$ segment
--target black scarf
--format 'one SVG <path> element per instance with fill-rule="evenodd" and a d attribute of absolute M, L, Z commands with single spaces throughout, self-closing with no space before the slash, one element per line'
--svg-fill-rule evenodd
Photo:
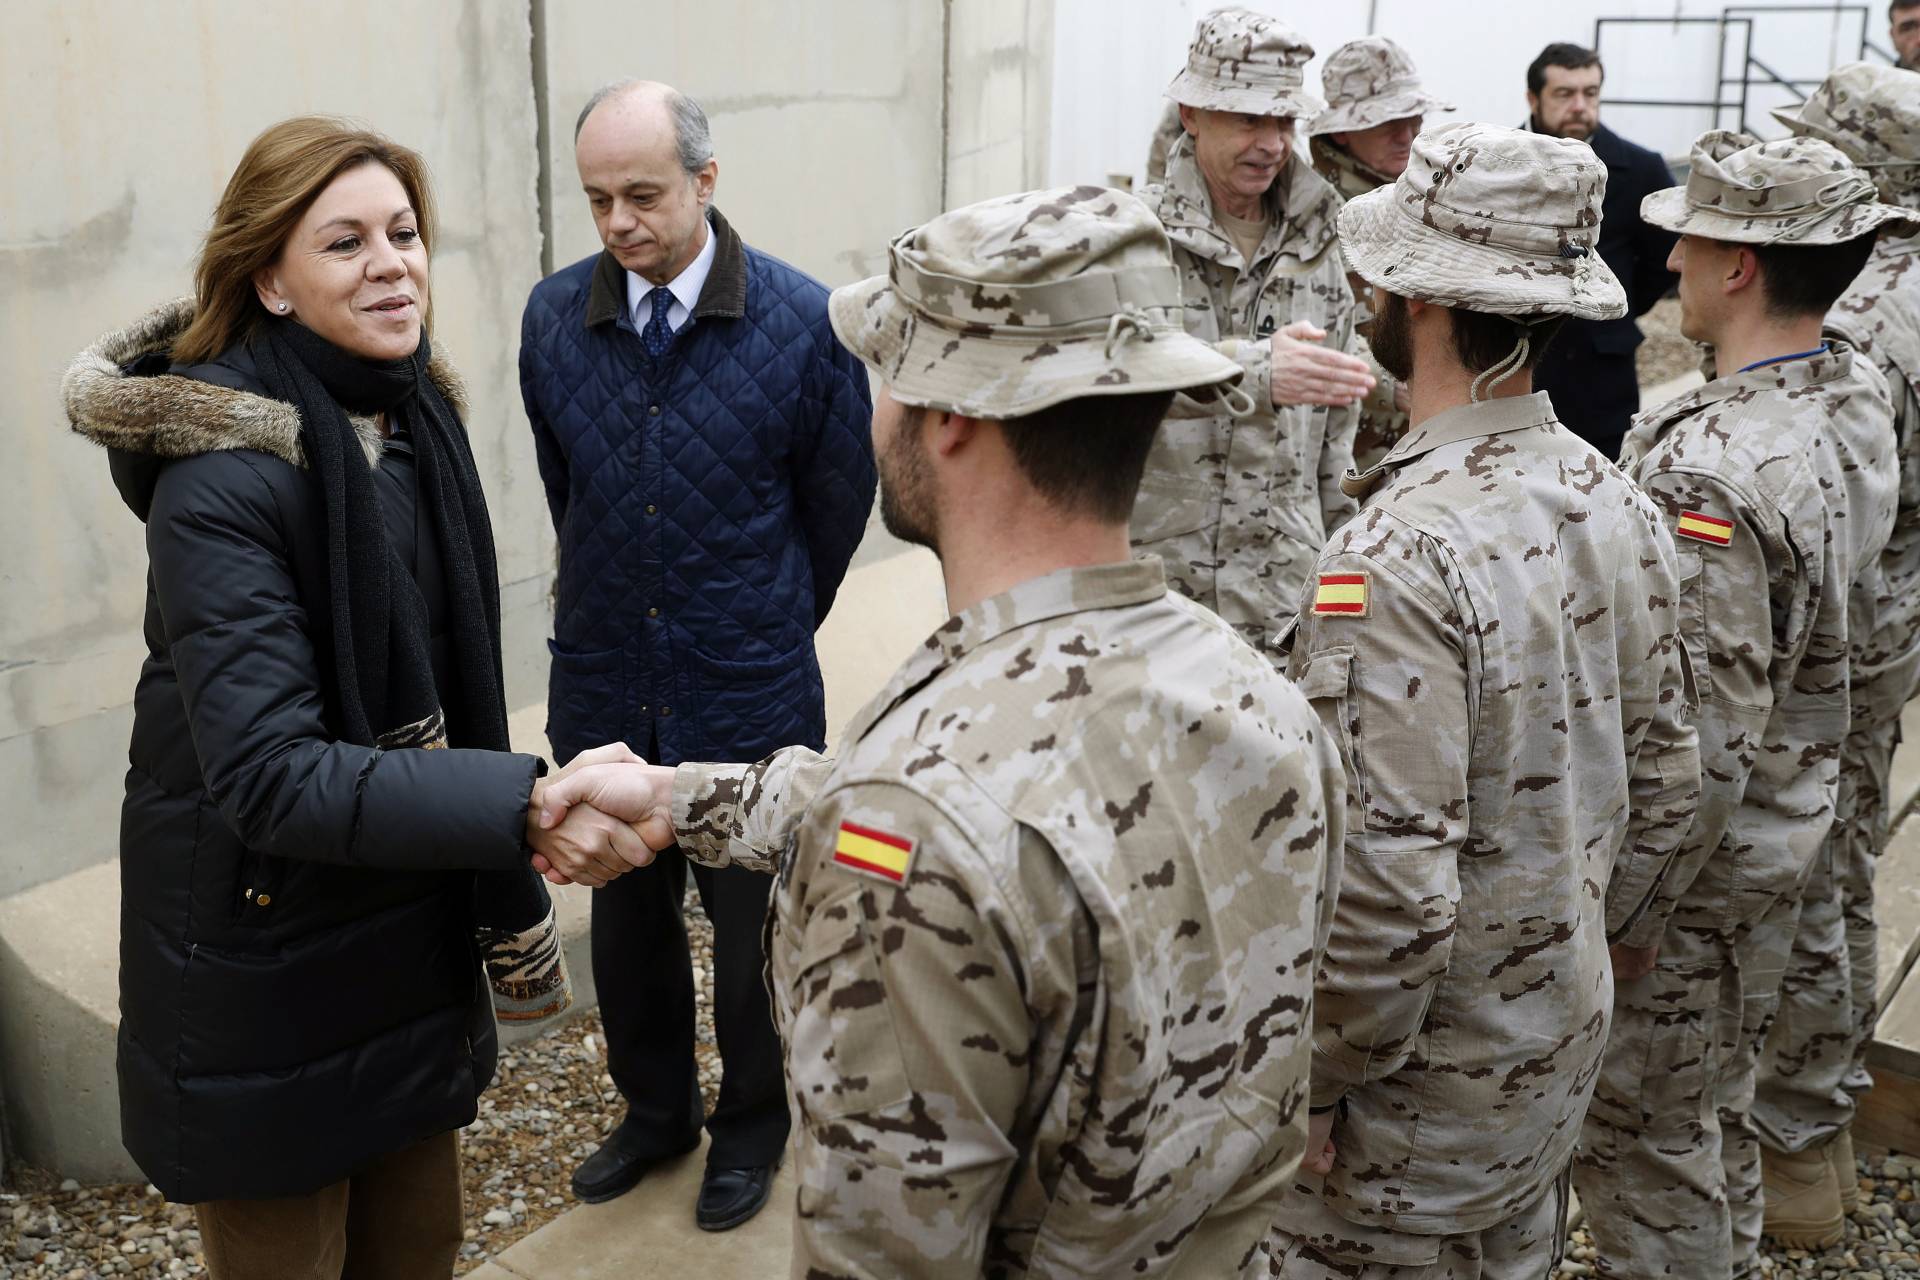
<path fill-rule="evenodd" d="M 308 469 L 324 500 L 335 694 L 343 741 L 387 749 L 448 746 L 509 750 L 496 557 L 484 494 L 464 427 L 427 372 L 432 350 L 424 330 L 413 355 L 383 364 L 352 356 L 293 319 L 274 318 L 259 327 L 247 344 L 267 390 L 299 411 Z M 453 691 L 445 706 L 434 679 L 428 605 L 388 538 L 378 488 L 349 414 L 386 414 L 391 431 L 410 433 L 418 471 L 418 495 L 434 531 L 446 578 Z M 549 907 L 544 882 L 530 867 L 524 872 L 482 874 L 477 889 L 480 925 L 517 932 L 538 925 Z"/>

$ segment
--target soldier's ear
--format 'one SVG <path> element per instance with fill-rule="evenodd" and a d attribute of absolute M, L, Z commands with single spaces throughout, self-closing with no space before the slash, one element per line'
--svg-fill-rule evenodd
<path fill-rule="evenodd" d="M 1197 134 L 1195 109 L 1185 104 L 1179 104 L 1177 109 L 1180 122 L 1184 131 L 1191 136 Z"/>
<path fill-rule="evenodd" d="M 1761 269 L 1758 255 L 1752 246 L 1741 244 L 1734 247 L 1734 252 L 1728 255 L 1723 272 L 1723 291 L 1730 296 L 1757 284 Z"/>
<path fill-rule="evenodd" d="M 949 457 L 971 444 L 981 432 L 983 420 L 946 411 L 929 410 L 928 443 L 932 451 L 943 457 Z"/>

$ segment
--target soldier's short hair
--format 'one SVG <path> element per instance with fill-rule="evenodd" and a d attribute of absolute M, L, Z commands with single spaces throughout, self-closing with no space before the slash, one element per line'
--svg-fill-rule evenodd
<path fill-rule="evenodd" d="M 1920 7 L 1920 0 L 1893 0 L 1889 7 L 1888 16 L 1890 22 L 1895 21 L 1899 12 L 1908 8 Z"/>
<path fill-rule="evenodd" d="M 1001 423 L 1018 468 L 1041 495 L 1065 510 L 1113 524 L 1130 518 L 1155 432 L 1171 404 L 1175 392 L 1163 391 L 1073 398 Z"/>
<path fill-rule="evenodd" d="M 1546 67 L 1555 66 L 1570 70 L 1577 70 L 1592 66 L 1599 66 L 1604 80 L 1604 66 L 1597 52 L 1584 46 L 1569 42 L 1557 42 L 1547 45 L 1527 68 L 1527 90 L 1538 97 L 1544 86 Z M 1920 0 L 1911 0 L 1917 4 Z"/>
<path fill-rule="evenodd" d="M 1456 308 L 1450 308 L 1454 351 L 1464 368 L 1477 373 L 1492 368 L 1509 358 L 1523 334 L 1529 341 L 1528 356 L 1519 369 L 1532 371 L 1560 330 L 1566 317 L 1556 316 L 1529 324 L 1513 317 Z"/>
<path fill-rule="evenodd" d="M 1834 244 L 1810 244 L 1793 243 L 1752 246 L 1761 269 L 1760 283 L 1769 314 L 1784 320 L 1826 313 L 1848 289 L 1869 259 L 1877 237 L 1877 230 Z"/>

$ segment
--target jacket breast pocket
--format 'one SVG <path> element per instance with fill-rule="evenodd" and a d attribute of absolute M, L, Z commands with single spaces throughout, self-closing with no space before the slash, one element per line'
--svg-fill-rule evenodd
<path fill-rule="evenodd" d="M 1356 655 L 1351 648 L 1341 647 L 1316 652 L 1295 664 L 1295 683 L 1317 714 L 1323 727 L 1332 737 L 1339 751 L 1343 770 L 1348 778 L 1349 805 L 1358 801 L 1361 790 L 1352 702 Z M 1350 825 L 1348 831 L 1358 831 L 1360 827 Z"/>
<path fill-rule="evenodd" d="M 872 934 L 864 917 L 862 895 L 819 910 L 805 928 L 792 969 L 780 982 L 792 1089 L 799 1104 L 814 1121 L 884 1110 L 907 1101 L 910 1090 Z"/>

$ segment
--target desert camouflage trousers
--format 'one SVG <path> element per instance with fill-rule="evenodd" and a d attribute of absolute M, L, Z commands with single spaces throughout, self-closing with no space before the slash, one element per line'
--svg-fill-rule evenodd
<path fill-rule="evenodd" d="M 1567 1228 L 1568 1182 L 1566 1173 L 1547 1185 L 1535 1200 L 1505 1220 L 1481 1230 L 1447 1235 L 1412 1235 L 1377 1226 L 1351 1223 L 1325 1207 L 1320 1194 L 1321 1180 L 1302 1172 L 1279 1214 L 1279 1223 L 1264 1245 L 1265 1269 L 1256 1263 L 1245 1273 L 1289 1280 L 1541 1280 L 1555 1272 L 1562 1255 Z"/>
<path fill-rule="evenodd" d="M 1864 1061 L 1877 1015 L 1877 935 L 1874 912 L 1874 867 L 1888 837 L 1891 762 L 1900 738 L 1897 705 L 1892 716 L 1851 731 L 1843 745 L 1836 823 L 1805 889 L 1778 1015 L 1761 1060 L 1753 1119 L 1770 1149 L 1794 1152 L 1822 1147 L 1851 1124 L 1858 1098 L 1872 1086 Z"/>
<path fill-rule="evenodd" d="M 1616 986 L 1614 1020 L 1572 1174 L 1597 1251 L 1596 1275 L 1637 1279 L 1747 1276 L 1757 1256 L 1762 1218 L 1760 1136 L 1752 1117 L 1757 1062 L 1775 1016 L 1797 921 L 1798 894 L 1750 894 L 1731 910 L 1689 910 L 1690 903 L 1714 901 L 1714 889 L 1696 884 L 1669 923 L 1653 973 Z M 1702 881 L 1725 880 L 1703 872 Z"/>

